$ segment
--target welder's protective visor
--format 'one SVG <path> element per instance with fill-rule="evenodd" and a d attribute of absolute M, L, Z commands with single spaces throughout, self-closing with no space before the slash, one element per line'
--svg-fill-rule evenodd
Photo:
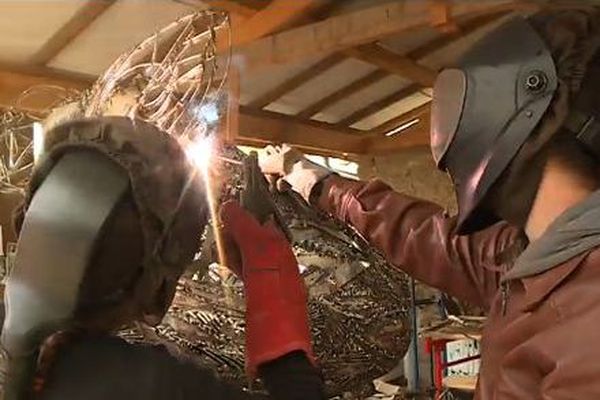
<path fill-rule="evenodd" d="M 486 196 L 534 131 L 548 109 L 558 85 L 558 80 L 553 58 L 547 44 L 528 21 L 518 16 L 503 23 L 470 48 L 450 67 L 439 74 L 434 87 L 431 121 L 431 145 L 433 156 L 438 168 L 449 173 L 454 184 L 458 203 L 458 232 L 469 233 L 487 227 L 492 219 L 482 217 L 480 210 L 484 209 Z"/>
<path fill-rule="evenodd" d="M 434 88 L 434 96 L 432 104 L 431 117 L 431 149 L 434 160 L 439 169 L 445 170 L 443 159 L 456 135 L 464 106 L 466 97 L 467 80 L 464 71 L 457 69 L 449 69 L 441 72 L 436 81 Z"/>

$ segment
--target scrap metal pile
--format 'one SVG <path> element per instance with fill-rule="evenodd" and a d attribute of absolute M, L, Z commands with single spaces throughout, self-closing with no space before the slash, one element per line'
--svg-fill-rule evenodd
<path fill-rule="evenodd" d="M 372 391 L 371 381 L 394 367 L 408 349 L 410 335 L 409 312 L 409 294 L 406 276 L 388 263 L 353 229 L 312 208 L 291 191 L 273 192 L 274 200 L 292 236 L 293 246 L 309 291 L 309 309 L 316 354 L 331 394 L 351 393 L 359 396 Z M 228 51 L 224 51 L 230 36 L 228 17 L 223 13 L 203 12 L 187 16 L 169 25 L 118 59 L 81 100 L 52 114 L 45 123 L 47 127 L 70 118 L 110 115 L 123 115 L 147 121 L 176 137 L 183 146 L 199 138 L 216 135 L 216 121 L 203 117 L 202 108 L 208 104 L 214 105 L 221 114 L 227 94 L 222 89 L 227 77 Z M 157 327 L 137 326 L 124 330 L 122 336 L 134 342 L 160 343 L 181 356 L 189 357 L 231 381 L 247 386 L 244 370 L 244 306 L 242 284 L 232 275 L 224 275 L 209 265 L 214 261 L 211 226 L 207 226 L 202 250 L 197 261 L 181 280 L 174 302 L 162 324 Z M 241 166 L 228 163 L 221 201 L 237 197 L 241 184 Z M 245 156 L 233 146 L 221 146 L 219 150 L 225 158 L 240 160 Z"/>

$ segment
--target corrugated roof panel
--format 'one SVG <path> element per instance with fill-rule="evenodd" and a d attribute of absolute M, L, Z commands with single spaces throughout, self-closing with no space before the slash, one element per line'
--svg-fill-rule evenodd
<path fill-rule="evenodd" d="M 326 122 L 333 123 L 337 122 L 356 111 L 389 95 L 402 89 L 410 84 L 410 82 L 395 75 L 390 76 L 360 91 L 316 114 L 313 119 Z"/>
<path fill-rule="evenodd" d="M 249 76 L 241 69 L 241 79 L 240 88 L 241 92 L 240 99 L 241 104 L 247 104 L 276 87 L 280 85 L 299 73 L 320 61 L 323 57 L 315 59 L 307 60 L 293 64 L 278 65 L 260 70 L 259 72 L 254 72 Z"/>
<path fill-rule="evenodd" d="M 375 70 L 376 66 L 352 59 L 347 59 L 324 72 L 314 77 L 306 82 L 298 88 L 287 94 L 277 101 L 267 107 L 267 109 L 274 111 L 281 109 L 289 110 L 294 114 L 322 99 L 324 97 L 344 87 L 349 83 Z"/>
<path fill-rule="evenodd" d="M 166 0 L 119 0 L 100 16 L 69 45 L 50 63 L 52 67 L 94 75 L 100 74 L 121 54 L 171 22 L 197 9 L 190 6 Z"/>
<path fill-rule="evenodd" d="M 443 35 L 439 30 L 429 27 L 424 27 L 424 28 L 412 30 L 409 34 L 396 35 L 381 41 L 381 44 L 390 50 L 402 55 L 421 47 Z"/>

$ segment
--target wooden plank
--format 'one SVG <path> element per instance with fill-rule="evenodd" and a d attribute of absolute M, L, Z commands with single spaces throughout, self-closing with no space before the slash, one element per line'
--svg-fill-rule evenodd
<path fill-rule="evenodd" d="M 291 117 L 287 117 L 280 114 L 261 110 L 250 110 L 241 106 L 239 120 L 239 134 L 236 141 L 241 144 L 261 146 L 271 143 L 288 143 L 310 153 L 343 156 L 347 154 L 360 154 L 365 151 L 364 140 L 361 135 L 351 134 L 335 129 L 327 124 L 298 121 Z"/>
<path fill-rule="evenodd" d="M 398 0 L 355 12 L 332 17 L 325 20 L 269 36 L 240 47 L 236 50 L 235 59 L 245 68 L 245 72 L 275 64 L 285 64 L 324 54 L 331 53 L 375 41 L 387 36 L 403 32 L 408 33 L 416 29 L 429 25 L 428 1 Z M 466 18 L 497 11 L 515 8 L 515 2 L 510 0 L 491 0 L 484 2 L 477 2 L 470 0 L 456 0 L 452 9 L 452 18 Z"/>
<path fill-rule="evenodd" d="M 373 64 L 391 73 L 399 75 L 414 82 L 418 83 L 425 87 L 430 87 L 434 84 L 437 74 L 437 72 L 419 64 L 410 58 L 400 55 L 384 48 L 376 44 L 367 44 L 343 51 L 345 54 L 353 57 L 365 62 Z"/>
<path fill-rule="evenodd" d="M 30 62 L 37 65 L 45 65 L 55 57 L 65 48 L 80 34 L 86 29 L 101 15 L 111 7 L 117 0 L 86 0 L 86 4 L 81 7 L 60 29 L 53 34 L 37 53 L 30 58 Z"/>
<path fill-rule="evenodd" d="M 278 31 L 301 19 L 305 16 L 315 7 L 319 4 L 319 0 L 296 0 L 292 1 L 286 0 L 272 0 L 268 6 L 253 15 L 237 26 L 234 26 L 232 32 L 233 37 L 232 42 L 234 46 L 240 46 L 252 42 L 257 39 Z"/>
<path fill-rule="evenodd" d="M 391 105 L 407 97 L 416 93 L 421 89 L 421 85 L 413 84 L 381 99 L 369 104 L 362 108 L 352 113 L 335 124 L 340 127 L 344 126 L 350 126 L 359 121 L 374 114 Z"/>
<path fill-rule="evenodd" d="M 226 83 L 227 97 L 227 115 L 219 122 L 219 141 L 227 143 L 234 143 L 239 134 L 239 101 L 241 88 L 240 87 L 240 77 L 239 70 L 235 67 L 231 67 L 228 76 Z"/>
<path fill-rule="evenodd" d="M 250 108 L 256 108 L 261 109 L 275 101 L 290 92 L 296 89 L 311 79 L 328 70 L 343 61 L 344 59 L 340 54 L 334 53 L 294 76 L 283 83 L 270 90 L 249 104 Z"/>
<path fill-rule="evenodd" d="M 476 388 L 478 377 L 476 376 L 447 376 L 449 377 L 444 377 L 443 382 L 443 386 L 446 388 L 459 390 L 468 392 L 473 393 Z"/>
<path fill-rule="evenodd" d="M 380 81 L 390 74 L 386 71 L 378 69 L 355 81 L 349 85 L 327 96 L 306 108 L 297 114 L 297 117 L 304 119 L 309 118 L 332 105 L 350 96 L 357 92 L 366 88 L 375 83 Z"/>

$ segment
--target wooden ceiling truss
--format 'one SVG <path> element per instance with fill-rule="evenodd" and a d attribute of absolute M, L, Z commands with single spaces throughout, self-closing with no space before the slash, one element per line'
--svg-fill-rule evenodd
<path fill-rule="evenodd" d="M 244 61 L 245 74 L 273 64 L 284 64 L 318 56 L 321 60 L 239 108 L 237 140 L 241 143 L 259 145 L 275 142 L 289 142 L 314 153 L 341 155 L 365 153 L 388 153 L 407 147 L 428 144 L 429 104 L 425 104 L 365 132 L 351 127 L 357 123 L 412 95 L 432 86 L 437 72 L 420 63 L 423 59 L 469 34 L 497 20 L 515 9 L 515 1 L 493 0 L 485 2 L 458 0 L 394 1 L 363 10 L 327 17 L 323 16 L 335 11 L 335 0 L 243 0 L 202 0 L 206 4 L 229 11 L 232 15 L 234 55 Z M 29 87 L 42 83 L 77 89 L 89 87 L 91 81 L 75 74 L 63 74 L 46 67 L 54 58 L 118 0 L 86 0 L 86 4 L 33 55 L 28 66 L 0 66 L 0 106 L 14 106 L 16 97 Z M 268 106 L 343 62 L 350 57 L 375 66 L 374 70 L 306 106 L 294 115 L 286 115 L 264 110 Z M 392 75 L 398 76 L 409 83 L 405 87 L 389 95 L 364 105 L 338 121 L 327 123 L 312 120 L 314 116 Z M 398 54 L 378 42 L 392 35 L 410 35 L 412 30 L 430 25 L 444 34 L 405 54 Z M 406 130 L 389 135 L 392 131 L 408 123 Z M 172 0 L 191 5 L 198 0 Z M 36 104 L 27 106 L 35 112 Z"/>

